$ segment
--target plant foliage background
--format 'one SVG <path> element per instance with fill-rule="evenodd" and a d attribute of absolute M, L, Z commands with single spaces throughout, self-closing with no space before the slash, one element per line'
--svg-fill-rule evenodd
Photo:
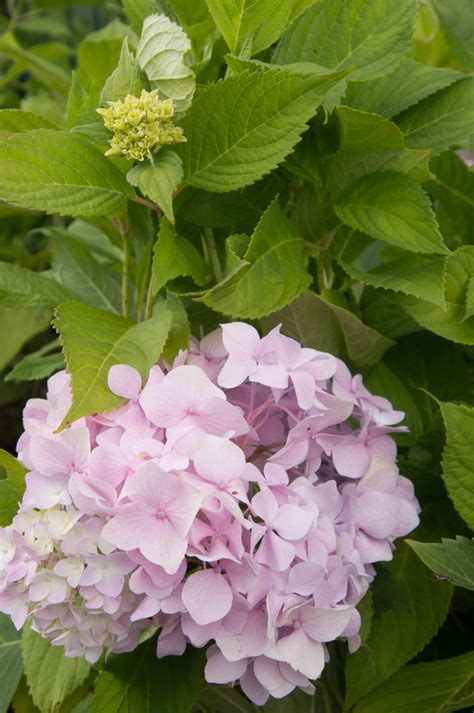
<path fill-rule="evenodd" d="M 25 398 L 44 393 L 44 379 L 66 363 L 72 375 L 74 401 L 68 419 L 115 407 L 120 400 L 107 389 L 105 378 L 110 365 L 126 360 L 143 372 L 157 359 L 164 343 L 164 358 L 171 359 L 190 337 L 233 317 L 267 327 L 282 323 L 284 332 L 309 346 L 334 352 L 363 374 L 368 386 L 406 412 L 410 432 L 398 436 L 401 472 L 412 479 L 423 508 L 422 524 L 409 542 L 400 545 L 393 561 L 381 567 L 370 595 L 363 600 L 363 647 L 351 656 L 338 644 L 314 699 L 299 694 L 264 706 L 270 712 L 438 713 L 472 709 L 474 660 L 472 628 L 474 475 L 474 411 L 472 407 L 474 320 L 473 176 L 459 150 L 469 152 L 474 102 L 474 9 L 469 0 L 139 0 L 73 3 L 66 0 L 7 0 L 0 15 L 0 356 L 1 384 L 0 525 L 9 524 L 22 492 L 23 468 L 10 456 L 21 428 L 20 415 Z M 151 639 L 132 653 L 112 657 L 92 667 L 80 660 L 69 660 L 28 628 L 19 634 L 5 615 L 0 615 L 0 712 L 119 713 L 129 711 L 230 713 L 256 710 L 236 689 L 203 686 L 201 651 L 157 661 Z M 111 137 L 95 108 L 153 87 L 174 100 L 187 142 L 161 150 L 152 161 L 135 164 L 121 156 L 104 157 Z"/>

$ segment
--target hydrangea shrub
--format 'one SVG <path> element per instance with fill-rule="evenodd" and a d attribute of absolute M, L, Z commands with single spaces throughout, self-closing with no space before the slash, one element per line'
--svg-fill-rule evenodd
<path fill-rule="evenodd" d="M 474 332 L 474 272 L 472 191 L 473 54 L 469 42 L 471 13 L 464 0 L 265 0 L 236 3 L 232 0 L 113 0 L 107 3 L 41 3 L 26 0 L 2 10 L 0 26 L 0 402 L 2 406 L 0 464 L 0 713 L 125 713 L 231 713 L 235 711 L 353 713 L 442 713 L 472 707 L 473 638 L 464 623 L 472 610 L 467 590 L 474 590 L 474 489 L 472 384 Z"/>

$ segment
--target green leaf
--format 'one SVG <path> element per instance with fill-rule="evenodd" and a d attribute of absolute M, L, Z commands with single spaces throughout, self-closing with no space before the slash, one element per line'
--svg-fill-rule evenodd
<path fill-rule="evenodd" d="M 166 15 L 154 14 L 145 19 L 136 55 L 139 64 L 162 95 L 173 100 L 180 112 L 187 109 L 191 103 L 195 87 L 195 77 L 193 71 L 184 63 L 184 57 L 191 48 L 191 42 L 181 27 L 172 22 Z"/>
<path fill-rule="evenodd" d="M 466 300 L 471 279 L 474 275 L 474 246 L 463 246 L 446 258 L 443 283 L 445 300 L 447 307 L 445 311 L 434 304 L 425 300 L 415 300 L 409 297 L 399 296 L 400 303 L 410 316 L 423 327 L 445 338 L 464 344 L 474 344 L 474 316 L 466 317 Z"/>
<path fill-rule="evenodd" d="M 413 398 L 410 392 L 406 386 L 386 364 L 382 363 L 377 363 L 364 379 L 365 384 L 369 390 L 376 394 L 384 397 L 391 401 L 395 409 L 404 411 L 406 415 L 402 425 L 408 426 L 409 434 L 397 434 L 398 442 L 403 444 L 414 445 L 420 440 L 423 433 L 424 424 L 421 415 Z"/>
<path fill-rule="evenodd" d="M 15 692 L 21 677 L 23 668 L 21 649 L 20 634 L 15 628 L 8 616 L 0 613 L 0 713 L 7 713 L 12 698 Z"/>
<path fill-rule="evenodd" d="M 52 713 L 58 709 L 62 702 L 84 682 L 89 673 L 91 666 L 83 658 L 71 659 L 66 658 L 62 647 L 52 645 L 49 641 L 33 631 L 28 625 L 23 628 L 22 642 L 23 662 L 29 690 L 35 704 L 39 709 L 41 713 Z"/>
<path fill-rule="evenodd" d="M 274 169 L 292 149 L 305 129 L 306 124 L 331 88 L 345 75 L 345 71 L 321 75 L 292 73 L 286 70 L 265 68 L 251 72 L 245 71 L 210 86 L 198 94 L 182 124 L 188 142 L 179 146 L 179 152 L 183 159 L 186 183 L 218 193 L 236 189 L 251 184 Z"/>
<path fill-rule="evenodd" d="M 467 710 L 474 702 L 474 652 L 452 658 L 415 664 L 405 667 L 360 702 L 353 713 L 446 713 L 450 711 Z"/>
<path fill-rule="evenodd" d="M 125 208 L 126 202 L 134 194 L 121 172 L 86 139 L 80 135 L 44 129 L 39 129 L 20 134 L 12 135 L 0 142 L 0 197 L 14 204 L 61 215 L 116 215 Z"/>
<path fill-rule="evenodd" d="M 208 277 L 208 269 L 201 255 L 192 243 L 176 234 L 174 228 L 167 219 L 162 219 L 157 241 L 154 248 L 152 267 L 152 283 L 154 295 L 171 280 L 181 276 L 191 276 L 198 285 L 206 284 Z"/>
<path fill-rule="evenodd" d="M 172 150 L 163 150 L 153 159 L 153 163 L 148 162 L 134 166 L 127 174 L 127 179 L 133 186 L 138 187 L 143 194 L 159 206 L 170 222 L 174 223 L 173 202 L 174 194 L 182 182 L 184 173 L 181 158 Z"/>
<path fill-rule="evenodd" d="M 137 61 L 129 49 L 128 44 L 128 38 L 124 39 L 118 64 L 116 68 L 106 81 L 100 96 L 100 102 L 103 106 L 109 101 L 123 100 L 128 94 L 139 96 L 142 90 L 148 88 L 148 83 Z"/>
<path fill-rule="evenodd" d="M 470 242 L 472 231 L 472 219 L 474 208 L 474 174 L 455 152 L 447 152 L 433 159 L 430 164 L 431 169 L 434 175 L 432 181 L 426 185 L 426 189 L 430 195 L 436 199 L 436 214 L 443 236 L 448 239 L 450 247 L 456 247 Z"/>
<path fill-rule="evenodd" d="M 436 574 L 449 579 L 454 585 L 469 589 L 474 591 L 474 542 L 464 537 L 457 536 L 455 540 L 442 538 L 442 543 L 426 543 L 407 540 L 407 542 L 426 565 Z"/>
<path fill-rule="evenodd" d="M 62 354 L 58 353 L 51 354 L 50 352 L 58 348 L 58 341 L 54 341 L 31 353 L 16 363 L 12 370 L 5 376 L 5 381 L 22 381 L 41 380 L 49 376 L 53 373 L 64 368 L 64 360 Z"/>
<path fill-rule="evenodd" d="M 320 0 L 309 7 L 300 17 L 295 20 L 283 36 L 275 54 L 275 62 L 282 64 L 297 62 L 313 62 L 332 69 L 337 69 L 355 65 L 351 80 L 366 80 L 386 74 L 399 64 L 410 42 L 413 23 L 418 3 L 414 0 Z"/>
<path fill-rule="evenodd" d="M 116 364 L 127 364 L 136 368 L 144 379 L 152 365 L 158 360 L 170 328 L 171 314 L 164 312 L 158 317 L 136 324 L 129 320 L 94 307 L 74 302 L 67 302 L 57 308 L 54 326 L 59 333 L 68 371 L 71 375 L 73 402 L 60 428 L 63 428 L 79 418 L 98 412 L 107 412 L 123 404 L 125 400 L 115 395 L 108 389 L 107 380 L 109 369 Z"/>
<path fill-rule="evenodd" d="M 116 313 L 120 313 L 121 303 L 121 289 L 119 276 L 112 272 L 103 264 L 96 261 L 88 248 L 73 238 L 64 234 L 60 234 L 53 239 L 53 274 L 62 285 L 67 286 L 71 294 L 69 299 L 77 298 L 81 301 Z"/>
<path fill-rule="evenodd" d="M 425 99 L 418 104 L 408 109 L 397 117 L 397 122 L 404 134 L 407 146 L 415 148 L 429 149 L 436 155 L 454 146 L 458 146 L 468 140 L 471 133 L 474 116 L 474 78 L 465 78 Z"/>
<path fill-rule="evenodd" d="M 0 527 L 8 526 L 18 511 L 18 505 L 22 498 L 25 486 L 24 478 L 27 471 L 19 462 L 15 457 L 0 448 Z M 1 627 L 0 629 L 0 639 L 1 637 Z M 0 683 L 1 681 L 1 672 L 0 674 Z"/>
<path fill-rule="evenodd" d="M 78 78 L 85 89 L 90 90 L 96 86 L 100 88 L 117 66 L 122 48 L 123 41 L 126 36 L 131 40 L 135 37 L 131 29 L 119 20 L 115 19 L 100 30 L 89 32 L 79 45 L 77 52 L 77 72 Z"/>
<path fill-rule="evenodd" d="M 433 5 L 441 23 L 445 35 L 454 54 L 469 72 L 474 70 L 474 51 L 472 11 L 470 0 L 433 0 Z"/>
<path fill-rule="evenodd" d="M 188 348 L 191 335 L 190 325 L 186 310 L 182 302 L 178 296 L 168 291 L 166 298 L 160 298 L 154 308 L 153 316 L 158 317 L 163 309 L 168 310 L 171 314 L 171 327 L 165 344 L 163 350 L 163 358 L 168 364 L 172 364 L 179 351 Z"/>
<path fill-rule="evenodd" d="M 444 264 L 444 258 L 418 255 L 407 253 L 402 257 L 388 261 L 369 269 L 358 267 L 359 261 L 349 263 L 342 259 L 338 261 L 351 278 L 363 284 L 399 292 L 429 301 L 436 305 L 441 309 L 445 309 L 446 305 L 443 292 L 440 288 L 443 282 Z"/>
<path fill-rule="evenodd" d="M 472 475 L 474 467 L 474 457 L 472 447 L 474 436 L 474 409 L 464 404 L 457 404 L 446 402 L 439 403 L 446 430 L 446 444 L 443 452 L 442 467 L 442 476 L 449 495 L 459 513 L 473 531 L 474 529 L 474 483 Z"/>
<path fill-rule="evenodd" d="M 156 659 L 156 639 L 150 639 L 133 652 L 111 657 L 99 678 L 90 713 L 156 713 L 158 704 L 160 713 L 190 713 L 197 701 L 204 684 L 202 655 L 198 650 L 190 648 L 180 657 L 167 657 L 160 660 Z"/>
<path fill-rule="evenodd" d="M 383 115 L 390 118 L 396 115 L 430 95 L 452 84 L 464 76 L 461 72 L 445 67 L 434 67 L 406 58 L 394 71 L 387 75 L 368 82 L 352 85 L 351 106 L 357 109 Z"/>
<path fill-rule="evenodd" d="M 210 706 L 212 710 L 218 713 L 225 711 L 225 713 L 255 713 L 256 710 L 254 705 L 247 697 L 240 693 L 234 688 L 227 686 L 221 686 L 214 684 L 205 688 L 199 701 L 206 706 Z"/>
<path fill-rule="evenodd" d="M 143 23 L 146 17 L 152 14 L 156 9 L 156 3 L 152 0 L 121 0 L 126 14 L 132 27 L 137 34 L 141 32 Z"/>
<path fill-rule="evenodd" d="M 273 44 L 279 37 L 289 21 L 292 5 L 291 0 L 282 0 L 276 4 L 273 0 L 205 0 L 210 12 L 217 26 L 231 51 L 238 53 L 244 48 L 251 47 L 251 54 L 256 54 Z"/>
<path fill-rule="evenodd" d="M 384 117 L 342 106 L 336 110 L 340 128 L 340 143 L 337 153 L 330 157 L 326 165 L 327 175 L 327 184 L 330 191 L 337 196 L 342 190 L 358 177 L 378 171 L 392 170 L 411 175 L 414 179 L 423 181 L 432 177 L 428 167 L 430 152 L 406 148 L 403 135 L 398 126 Z"/>
<path fill-rule="evenodd" d="M 20 308 L 0 307 L 0 333 L 2 336 L 2 346 L 0 352 L 0 371 L 4 368 L 30 339 L 43 331 L 48 327 L 50 320 L 50 311 L 40 308 Z"/>
<path fill-rule="evenodd" d="M 69 89 L 70 79 L 70 74 L 54 62 L 41 56 L 39 53 L 22 48 L 12 33 L 5 33 L 0 38 L 0 54 L 13 60 L 24 64 L 28 71 L 40 82 L 50 89 L 52 89 L 62 95 L 67 95 Z"/>
<path fill-rule="evenodd" d="M 57 283 L 54 279 L 44 275 L 11 263 L 0 262 L 0 304 L 9 307 L 55 307 L 60 303 L 72 297 L 71 292 Z"/>
<path fill-rule="evenodd" d="M 281 323 L 283 333 L 298 340 L 305 346 L 328 352 L 345 359 L 349 358 L 357 366 L 370 365 L 376 363 L 387 349 L 394 343 L 363 323 L 358 317 L 345 308 L 331 303 L 328 298 L 308 290 L 283 309 L 276 312 L 262 322 L 267 329 Z"/>
<path fill-rule="evenodd" d="M 275 199 L 263 215 L 252 236 L 244 255 L 236 261 L 227 277 L 198 299 L 214 310 L 234 317 L 247 318 L 259 318 L 283 307 L 297 297 L 312 281 L 305 268 L 306 259 L 304 241 L 300 238 L 296 229 L 288 220 Z"/>
<path fill-rule="evenodd" d="M 352 183 L 334 207 L 337 215 L 344 223 L 373 237 L 384 241 L 397 247 L 417 253 L 438 253 L 445 254 L 449 252 L 442 240 L 428 197 L 421 187 L 410 177 L 389 171 L 363 176 Z"/>
<path fill-rule="evenodd" d="M 387 606 L 377 613 L 377 606 L 369 636 L 361 649 L 346 659 L 346 707 L 350 707 L 392 675 L 419 652 L 431 639 L 436 633 L 446 617 L 453 588 L 448 583 L 436 581 L 431 573 L 420 561 L 408 546 L 401 544 L 392 562 L 383 568 L 389 578 L 386 584 L 380 574 L 373 588 L 374 598 L 378 588 L 387 587 Z"/>
<path fill-rule="evenodd" d="M 11 134 L 27 132 L 33 129 L 43 128 L 54 129 L 54 125 L 48 120 L 43 117 L 34 114 L 30 112 L 24 111 L 17 109 L 2 109 L 0 112 L 0 137 L 3 138 Z"/>

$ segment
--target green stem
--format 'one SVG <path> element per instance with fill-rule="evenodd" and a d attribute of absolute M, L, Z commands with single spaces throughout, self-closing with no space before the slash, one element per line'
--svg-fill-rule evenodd
<path fill-rule="evenodd" d="M 162 211 L 158 205 L 140 196 L 135 196 L 132 200 L 137 203 L 145 206 L 157 212 L 161 215 L 162 215 Z"/>
<path fill-rule="evenodd" d="M 146 299 L 145 312 L 145 320 L 151 318 L 153 314 L 154 299 L 153 288 L 152 289 L 153 283 L 153 278 L 151 274 L 148 287 Z"/>
<path fill-rule="evenodd" d="M 208 228 L 204 228 L 205 243 L 206 245 L 209 260 L 213 270 L 216 282 L 220 282 L 223 277 L 223 271 L 221 266 L 216 243 L 214 235 L 212 229 Z"/>
<path fill-rule="evenodd" d="M 324 684 L 320 684 L 317 688 L 319 691 L 322 697 L 324 708 L 325 713 L 334 713 L 333 704 L 333 700 L 330 692 L 328 688 Z"/>
<path fill-rule="evenodd" d="M 122 224 L 119 220 L 112 219 L 112 223 L 121 236 L 123 245 L 122 281 L 122 315 L 128 319 L 130 316 L 130 278 L 131 256 L 131 246 L 127 227 Z"/>

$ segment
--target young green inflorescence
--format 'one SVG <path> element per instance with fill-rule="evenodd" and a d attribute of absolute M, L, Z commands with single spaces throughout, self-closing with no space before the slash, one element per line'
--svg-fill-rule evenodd
<path fill-rule="evenodd" d="M 108 102 L 110 106 L 105 109 L 97 109 L 97 112 L 103 116 L 105 127 L 114 134 L 111 140 L 111 146 L 106 155 L 120 154 L 132 160 L 142 161 L 163 145 L 185 141 L 182 129 L 174 125 L 171 120 L 174 115 L 174 106 L 172 100 L 168 99 L 162 100 L 158 99 L 158 90 L 147 91 L 143 89 L 139 98 L 128 94 L 124 100 Z"/>

